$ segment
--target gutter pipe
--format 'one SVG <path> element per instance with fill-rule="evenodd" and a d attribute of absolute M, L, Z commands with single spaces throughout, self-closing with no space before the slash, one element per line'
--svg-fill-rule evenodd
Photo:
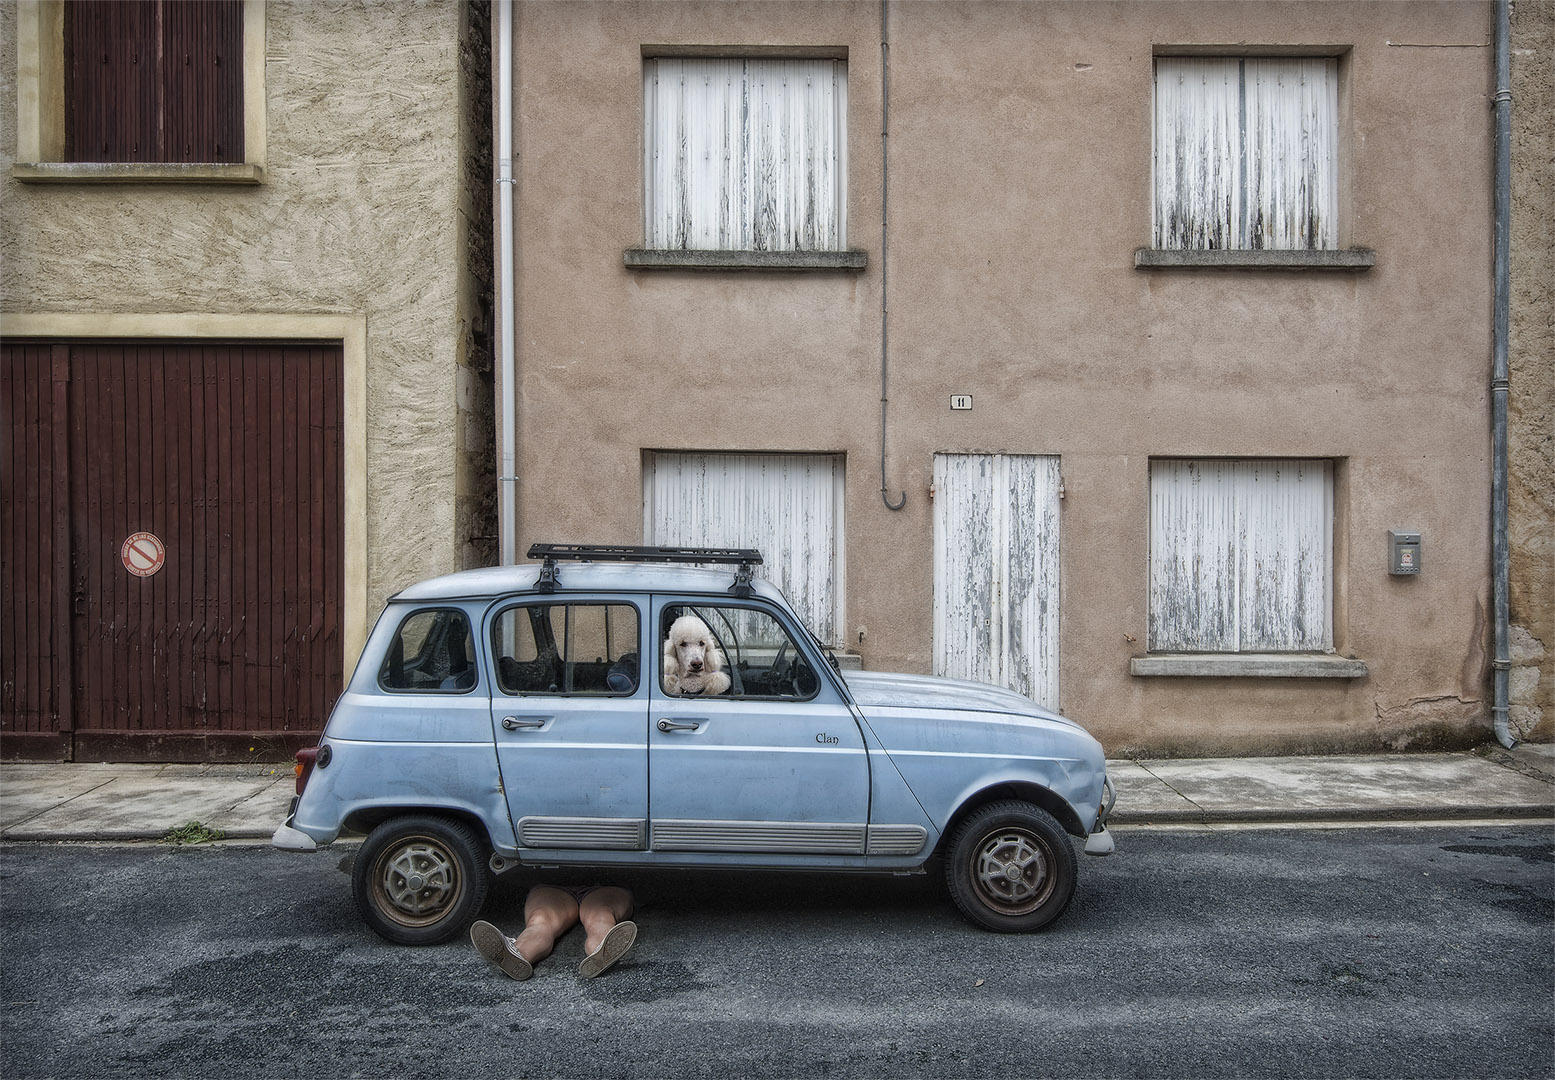
<path fill-rule="evenodd" d="M 1494 240 L 1493 358 L 1491 386 L 1492 414 L 1492 573 L 1494 636 L 1493 679 L 1493 717 L 1495 738 L 1508 750 L 1519 744 L 1509 724 L 1510 622 L 1509 602 L 1508 455 L 1509 335 L 1511 147 L 1510 30 L 1510 0 L 1495 0 L 1495 61 Z"/>
<path fill-rule="evenodd" d="M 517 560 L 516 392 L 514 270 L 513 172 L 512 163 L 512 0 L 498 0 L 498 80 L 497 133 L 498 153 L 496 186 L 498 195 L 497 224 L 499 253 L 496 284 L 499 310 L 498 359 L 501 392 L 500 419 L 501 442 L 498 478 L 499 564 L 512 566 Z"/>
<path fill-rule="evenodd" d="M 887 28 L 887 0 L 881 0 L 882 125 L 881 277 L 881 497 L 886 507 L 893 511 L 900 511 L 906 503 L 906 492 L 901 490 L 897 503 L 891 501 L 886 480 L 886 441 L 888 406 L 888 257 L 887 240 L 889 99 L 889 54 Z"/>

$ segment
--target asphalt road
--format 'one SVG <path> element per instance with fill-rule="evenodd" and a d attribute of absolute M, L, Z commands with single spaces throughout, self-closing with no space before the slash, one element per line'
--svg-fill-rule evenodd
<path fill-rule="evenodd" d="M 1043 934 L 1001 937 L 965 925 L 932 879 L 684 874 L 637 875 L 639 944 L 618 967 L 592 982 L 576 978 L 582 942 L 575 932 L 526 984 L 497 976 L 463 940 L 425 950 L 389 946 L 363 927 L 352 905 L 342 849 L 298 856 L 255 846 L 4 845 L 0 850 L 3 951 L 0 961 L 0 1076 L 21 1077 L 786 1076 L 1555 1077 L 1555 829 L 1530 825 L 1222 832 L 1120 831 L 1116 857 L 1081 860 L 1080 890 L 1065 917 Z M 522 883 L 504 879 L 487 916 L 511 928 L 520 907 Z"/>

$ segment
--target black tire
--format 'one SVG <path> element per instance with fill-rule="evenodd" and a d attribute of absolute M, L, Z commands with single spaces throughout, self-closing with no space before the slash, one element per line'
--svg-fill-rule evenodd
<path fill-rule="evenodd" d="M 459 935 L 477 918 L 484 905 L 490 881 L 486 845 L 470 827 L 451 819 L 426 814 L 392 818 L 373 829 L 361 846 L 353 865 L 353 897 L 363 918 L 376 933 L 393 943 L 407 945 L 435 945 Z"/>
<path fill-rule="evenodd" d="M 953 833 L 944 864 L 948 890 L 959 911 L 972 923 L 995 932 L 1022 933 L 1040 930 L 1062 915 L 1073 894 L 1076 880 L 1076 857 L 1069 836 L 1053 817 L 1039 806 L 1019 801 L 1002 801 L 983 806 L 964 819 Z"/>

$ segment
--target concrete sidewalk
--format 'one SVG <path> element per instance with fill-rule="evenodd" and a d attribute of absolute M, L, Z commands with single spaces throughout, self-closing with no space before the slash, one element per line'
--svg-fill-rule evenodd
<path fill-rule="evenodd" d="M 1462 753 L 1240 759 L 1114 760 L 1108 766 L 1119 796 L 1112 821 L 1117 827 L 1253 823 L 1369 822 L 1515 818 L 1555 820 L 1555 745 L 1523 745 L 1509 752 L 1495 746 Z M 6 841 L 155 840 L 193 821 L 234 840 L 269 838 L 282 819 L 294 790 L 294 772 L 288 765 L 26 764 L 0 764 L 0 838 Z"/>

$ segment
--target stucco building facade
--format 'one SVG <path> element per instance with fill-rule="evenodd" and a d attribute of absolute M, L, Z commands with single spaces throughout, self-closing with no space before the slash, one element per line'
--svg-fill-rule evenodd
<path fill-rule="evenodd" d="M 138 143 L 104 149 L 76 128 L 96 95 L 112 122 L 130 122 L 133 89 L 87 85 L 78 59 L 93 47 L 70 4 L 30 0 L 0 6 L 0 324 L 7 346 L 7 418 L 20 446 L 35 444 L 6 479 L 7 638 L 27 655 L 7 656 L 4 741 L 7 756 L 87 756 L 170 760 L 279 755 L 314 739 L 384 597 L 414 580 L 492 560 L 493 428 L 490 364 L 490 44 L 486 4 L 244 3 L 169 10 L 153 3 L 107 6 L 153 29 L 107 27 L 102 60 L 147 69 L 181 31 L 199 45 L 217 30 L 172 27 L 178 10 L 239 17 L 208 66 L 242 74 L 230 93 L 238 127 L 215 146 L 152 154 Z M 118 684 L 156 670 L 130 698 L 92 680 L 104 665 Z M 147 464 L 133 486 L 108 475 L 126 456 Z M 183 91 L 171 82 L 154 88 L 168 107 Z M 125 537 L 144 534 L 145 567 Z M 21 537 L 58 541 L 40 556 Z"/>
<path fill-rule="evenodd" d="M 500 524 L 519 558 L 531 542 L 756 543 L 820 635 L 868 668 L 963 674 L 1014 685 L 1086 724 L 1115 755 L 1319 752 L 1463 746 L 1489 737 L 1492 6 L 1484 3 L 843 3 L 515 3 L 511 107 L 514 270 L 496 289 L 512 297 L 510 362 L 498 364 L 498 403 L 512 393 L 514 449 Z"/>
<path fill-rule="evenodd" d="M 0 314 L 11 444 L 0 551 L 6 589 L 0 755 L 194 759 L 283 754 L 314 737 L 383 597 L 415 579 L 522 555 L 532 541 L 757 545 L 815 632 L 853 664 L 1000 681 L 1082 720 L 1114 754 L 1316 752 L 1465 746 L 1490 735 L 1491 3 L 1019 3 L 816 0 L 512 3 L 510 118 L 501 96 L 503 4 L 234 2 L 232 112 L 214 154 L 83 149 L 76 32 L 58 0 L 0 4 Z M 1555 732 L 1549 80 L 1555 4 L 1513 4 L 1513 196 L 1510 478 L 1512 731 L 1539 740 Z M 502 265 L 502 191 L 512 195 L 512 270 Z"/>

